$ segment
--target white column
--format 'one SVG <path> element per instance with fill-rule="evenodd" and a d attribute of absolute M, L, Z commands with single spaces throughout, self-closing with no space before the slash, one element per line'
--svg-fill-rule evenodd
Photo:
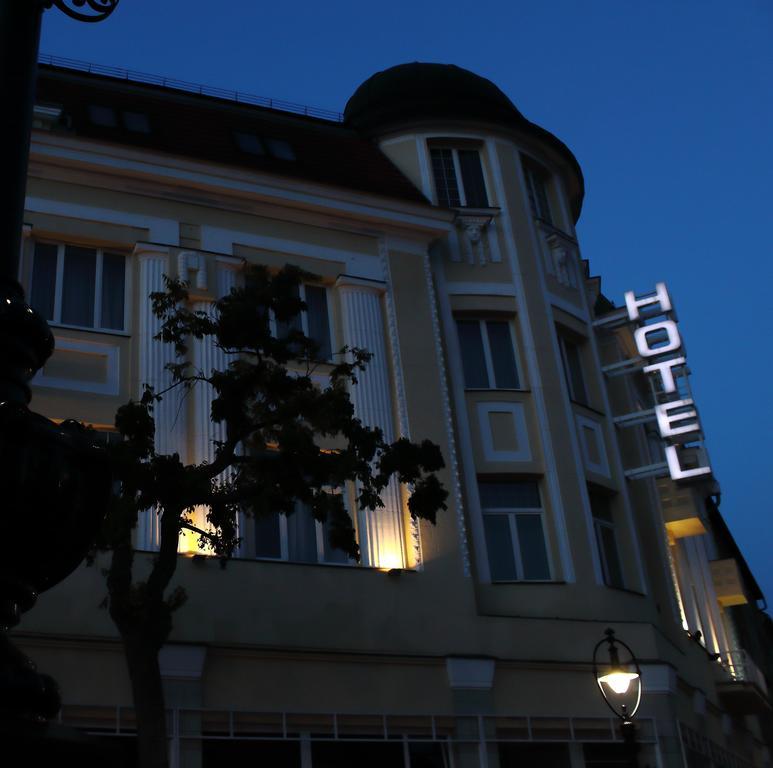
<path fill-rule="evenodd" d="M 351 397 L 356 415 L 367 427 L 380 427 L 387 442 L 393 441 L 395 436 L 394 417 L 389 379 L 388 359 L 381 299 L 385 287 L 382 283 L 341 276 L 336 284 L 340 296 L 344 341 L 349 346 L 368 350 L 373 356 L 365 371 L 357 373 L 358 383 L 351 387 Z M 359 540 L 363 563 L 369 566 L 405 568 L 403 517 L 400 487 L 396 480 L 392 480 L 380 495 L 385 507 L 372 511 L 365 510 L 358 513 Z"/>
<path fill-rule="evenodd" d="M 191 435 L 189 457 L 191 463 L 211 462 L 215 459 L 214 441 L 225 441 L 225 425 L 221 423 L 214 423 L 211 418 L 211 408 L 215 394 L 211 384 L 199 383 L 192 389 L 192 409 L 190 429 Z M 210 376 L 213 371 L 222 371 L 226 369 L 230 356 L 217 347 L 212 336 L 199 339 L 193 337 L 190 344 L 191 361 L 195 369 L 199 370 L 206 376 Z M 217 266 L 217 297 L 226 296 L 236 284 L 238 265 L 220 262 Z M 193 525 L 206 530 L 207 507 L 197 507 L 192 516 Z M 180 545 L 187 551 L 198 551 L 198 535 L 191 533 L 184 535 Z M 209 301 L 197 301 L 192 304 L 192 310 L 209 313 L 213 311 L 213 303 Z"/>
<path fill-rule="evenodd" d="M 174 346 L 154 339 L 161 326 L 161 321 L 154 315 L 150 298 L 151 293 L 165 290 L 163 278 L 168 268 L 168 249 L 142 245 L 138 245 L 135 251 L 139 264 L 139 304 L 137 341 L 139 354 L 138 363 L 139 391 L 135 394 L 138 398 L 142 396 L 144 383 L 152 386 L 157 393 L 171 384 L 171 374 L 164 368 L 167 364 L 176 361 Z M 164 396 L 163 401 L 154 403 L 155 433 L 155 447 L 159 454 L 179 454 L 182 460 L 186 461 L 186 413 L 181 391 L 174 390 Z M 154 509 L 140 515 L 137 533 L 137 547 L 143 549 L 156 549 L 159 543 L 158 518 Z"/>

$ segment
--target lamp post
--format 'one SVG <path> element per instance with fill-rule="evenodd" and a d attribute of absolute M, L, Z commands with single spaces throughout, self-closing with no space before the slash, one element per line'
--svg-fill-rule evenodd
<path fill-rule="evenodd" d="M 627 748 L 630 768 L 636 768 L 638 746 L 636 741 L 635 726 L 632 720 L 640 706 L 642 690 L 641 681 L 641 671 L 637 660 L 632 650 L 627 644 L 615 637 L 614 629 L 607 629 L 604 637 L 596 644 L 593 654 L 593 671 L 596 682 L 606 704 L 621 721 L 622 736 Z"/>
<path fill-rule="evenodd" d="M 91 546 L 110 496 L 110 475 L 105 453 L 95 442 L 94 434 L 70 419 L 58 424 L 28 410 L 30 381 L 54 351 L 54 339 L 45 319 L 27 304 L 18 276 L 42 11 L 54 5 L 72 18 L 97 22 L 111 14 L 119 0 L 0 0 L 0 101 L 3 105 L 4 140 L 0 143 L 0 480 L 3 489 L 0 517 L 4 546 L 0 556 L 0 735 L 4 740 L 30 738 L 30 730 L 56 715 L 60 707 L 58 688 L 52 678 L 37 673 L 33 664 L 12 645 L 6 633 L 35 602 L 38 594 L 60 582 L 79 565 Z"/>

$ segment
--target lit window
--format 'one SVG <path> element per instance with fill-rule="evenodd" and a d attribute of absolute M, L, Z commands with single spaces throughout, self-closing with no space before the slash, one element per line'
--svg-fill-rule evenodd
<path fill-rule="evenodd" d="M 516 363 L 514 339 L 511 323 L 503 320 L 463 319 L 459 317 L 456 321 L 466 388 L 497 389 L 517 389 L 521 387 Z"/>
<path fill-rule="evenodd" d="M 275 322 L 277 339 L 285 336 L 292 330 L 299 330 L 318 345 L 317 359 L 324 361 L 330 360 L 332 356 L 330 325 L 330 320 L 327 297 L 327 289 L 323 286 L 303 284 L 298 287 L 298 295 L 306 304 L 306 309 L 296 316 L 289 322 Z"/>
<path fill-rule="evenodd" d="M 254 518 L 255 556 L 260 559 L 271 559 L 305 563 L 355 564 L 343 550 L 332 548 L 329 543 L 328 526 L 313 519 L 309 506 L 298 502 L 290 516 L 278 513 Z"/>
<path fill-rule="evenodd" d="M 118 123 L 116 110 L 111 107 L 107 107 L 98 105 L 89 105 L 88 110 L 89 118 L 93 124 L 102 127 L 117 127 Z"/>
<path fill-rule="evenodd" d="M 121 113 L 124 126 L 129 132 L 148 134 L 151 132 L 150 122 L 147 114 L 138 112 L 129 111 L 125 111 Z"/>
<path fill-rule="evenodd" d="M 550 208 L 547 191 L 548 171 L 530 159 L 523 157 L 523 164 L 531 211 L 534 217 L 552 225 L 553 221 Z"/>
<path fill-rule="evenodd" d="M 35 243 L 30 298 L 31 305 L 49 321 L 56 324 L 107 330 L 125 330 L 125 312 L 126 260 L 124 255 L 108 252 L 103 250 L 70 245 Z"/>
<path fill-rule="evenodd" d="M 597 545 L 601 562 L 604 581 L 608 586 L 623 588 L 624 584 L 621 563 L 618 549 L 610 496 L 593 490 L 589 489 L 589 497 Z"/>
<path fill-rule="evenodd" d="M 264 141 L 270 155 L 276 159 L 292 161 L 296 159 L 295 153 L 291 145 L 286 141 L 274 138 L 265 138 Z"/>
<path fill-rule="evenodd" d="M 258 156 L 264 156 L 266 152 L 262 141 L 257 135 L 250 133 L 238 132 L 234 132 L 234 136 L 239 150 L 247 154 Z"/>
<path fill-rule="evenodd" d="M 484 208 L 489 206 L 479 152 L 475 149 L 464 149 L 432 147 L 430 152 L 438 204 L 449 207 L 465 207 Z"/>
<path fill-rule="evenodd" d="M 565 375 L 571 400 L 583 405 L 588 405 L 588 400 L 587 391 L 584 379 L 581 350 L 578 345 L 562 336 L 559 338 Z"/>
<path fill-rule="evenodd" d="M 544 532 L 543 513 L 537 481 L 516 481 L 510 482 L 481 480 L 478 485 L 483 518 L 490 573 L 492 581 L 550 580 L 551 576 Z"/>

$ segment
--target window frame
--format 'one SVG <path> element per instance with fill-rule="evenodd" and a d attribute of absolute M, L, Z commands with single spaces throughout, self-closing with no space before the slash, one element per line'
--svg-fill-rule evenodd
<path fill-rule="evenodd" d="M 465 391 L 523 391 L 527 389 L 523 380 L 522 368 L 514 325 L 513 317 L 498 317 L 494 316 L 482 317 L 478 315 L 466 315 L 461 314 L 453 316 L 460 352 L 460 362 L 462 362 L 462 370 L 463 382 Z M 486 375 L 488 383 L 488 387 L 476 387 L 468 386 L 464 374 L 462 343 L 458 328 L 458 322 L 475 322 L 479 323 L 483 353 L 486 369 Z M 496 387 L 496 378 L 487 326 L 488 322 L 501 322 L 506 324 L 508 328 L 515 367 L 515 375 L 518 385 L 517 387 Z"/>
<path fill-rule="evenodd" d="M 543 497 L 540 480 L 527 478 L 517 479 L 509 478 L 499 479 L 482 477 L 478 476 L 476 487 L 481 515 L 489 581 L 494 584 L 531 583 L 550 583 L 555 581 L 555 570 L 546 523 L 545 506 L 535 507 L 484 507 L 481 497 L 480 487 L 488 482 L 501 482 L 515 485 L 523 483 L 534 483 L 542 505 Z M 491 560 L 486 535 L 485 519 L 487 515 L 507 516 L 516 575 L 516 579 L 495 579 L 492 570 Z M 540 519 L 543 545 L 545 549 L 545 555 L 548 571 L 548 577 L 543 579 L 529 578 L 525 576 L 523 559 L 519 534 L 517 516 L 536 516 Z"/>
<path fill-rule="evenodd" d="M 300 565 L 321 565 L 343 567 L 357 567 L 359 564 L 342 550 L 335 549 L 347 559 L 342 562 L 325 559 L 325 531 L 324 524 L 312 518 L 315 526 L 316 561 L 295 560 L 290 558 L 289 543 L 288 515 L 277 511 L 279 532 L 280 556 L 276 557 L 256 554 L 249 558 L 256 561 L 279 562 Z M 300 502 L 296 501 L 293 515 L 304 514 L 310 515 L 310 510 L 305 510 Z M 336 492 L 342 495 L 345 508 L 349 513 L 348 495 L 342 488 Z M 253 546 L 257 547 L 257 532 L 253 530 Z M 353 524 L 357 525 L 352 517 Z"/>
<path fill-rule="evenodd" d="M 588 494 L 595 539 L 604 582 L 607 587 L 618 589 L 627 589 L 625 573 L 619 543 L 618 528 L 612 506 L 614 497 L 609 493 L 602 490 L 598 490 L 598 486 L 588 485 Z M 602 533 L 602 529 L 611 533 L 620 576 L 620 583 L 615 583 L 608 561 L 607 552 Z M 602 509 L 599 505 L 604 505 Z"/>
<path fill-rule="evenodd" d="M 570 400 L 574 403 L 587 408 L 591 408 L 591 404 L 585 367 L 583 363 L 582 348 L 584 344 L 583 340 L 578 343 L 574 338 L 569 338 L 558 330 L 559 343 L 561 358 L 565 379 Z M 582 383 L 584 398 L 579 398 L 574 385 L 566 345 L 571 344 L 577 351 L 579 367 L 579 377 Z"/>
<path fill-rule="evenodd" d="M 552 227 L 556 227 L 551 203 L 550 194 L 551 172 L 541 164 L 531 157 L 521 154 L 522 164 L 531 213 L 534 218 Z M 545 210 L 542 210 L 541 201 L 544 201 Z"/>
<path fill-rule="evenodd" d="M 31 297 L 34 287 L 34 275 L 37 244 L 52 245 L 57 247 L 55 277 L 53 319 L 46 319 L 50 326 L 54 327 L 116 335 L 130 336 L 130 283 L 131 275 L 129 253 L 119 248 L 113 249 L 82 245 L 76 242 L 44 240 L 33 240 L 29 274 L 29 293 Z M 65 250 L 68 246 L 93 250 L 95 254 L 94 306 L 92 315 L 95 325 L 87 326 L 64 323 L 61 319 L 63 298 Z M 122 256 L 124 260 L 124 286 L 123 329 L 107 328 L 101 325 L 103 263 L 105 253 Z"/>
<path fill-rule="evenodd" d="M 336 347 L 335 329 L 330 286 L 321 283 L 309 282 L 309 286 L 323 289 L 325 293 L 326 305 L 326 316 L 330 349 L 330 357 L 315 361 L 332 365 Z M 300 329 L 307 338 L 311 338 L 309 334 L 308 308 L 301 311 L 297 317 L 300 318 Z M 277 339 L 278 327 L 273 311 L 269 311 L 269 328 L 272 335 Z M 306 291 L 307 283 L 299 283 L 299 299 L 308 305 L 306 299 Z"/>
<path fill-rule="evenodd" d="M 458 207 L 448 204 L 449 208 L 462 208 L 487 209 L 492 207 L 492 197 L 489 183 L 484 167 L 482 152 L 483 147 L 479 144 L 465 144 L 463 139 L 456 143 L 449 141 L 430 141 L 428 145 L 430 174 L 432 179 L 434 201 L 435 205 L 442 205 L 439 194 L 437 180 L 434 172 L 432 156 L 432 150 L 446 150 L 452 152 L 452 160 L 456 184 L 459 194 L 460 203 Z M 478 157 L 486 200 L 486 206 L 468 206 L 467 197 L 459 156 L 459 151 L 475 151 Z"/>

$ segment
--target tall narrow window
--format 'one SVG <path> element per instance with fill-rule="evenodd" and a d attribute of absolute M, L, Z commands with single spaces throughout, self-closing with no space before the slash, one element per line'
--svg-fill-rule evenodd
<path fill-rule="evenodd" d="M 439 147 L 432 147 L 430 152 L 438 204 L 449 207 L 467 207 L 484 208 L 489 206 L 480 155 L 478 149 L 462 149 Z"/>
<path fill-rule="evenodd" d="M 511 323 L 505 320 L 492 320 L 457 318 L 456 322 L 464 373 L 465 387 L 487 389 L 517 389 L 521 386 L 516 362 L 513 332 Z"/>
<path fill-rule="evenodd" d="M 332 350 L 329 313 L 326 287 L 305 284 L 298 287 L 297 294 L 307 305 L 305 310 L 288 321 L 275 322 L 275 332 L 278 338 L 285 336 L 292 330 L 302 331 L 306 336 L 317 344 L 318 349 L 317 356 L 318 360 L 325 361 L 332 359 Z"/>
<path fill-rule="evenodd" d="M 610 496 L 593 490 L 589 488 L 589 497 L 597 545 L 605 584 L 612 587 L 623 588 L 624 582 L 615 529 Z"/>
<path fill-rule="evenodd" d="M 34 252 L 30 296 L 32 305 L 49 321 L 53 323 L 78 327 L 121 331 L 125 329 L 126 260 L 124 255 L 79 246 L 36 243 Z"/>
<path fill-rule="evenodd" d="M 543 514 L 537 481 L 497 481 L 481 480 L 478 485 L 483 518 L 490 572 L 492 581 L 550 580 L 551 576 L 544 531 Z"/>
<path fill-rule="evenodd" d="M 569 391 L 570 397 L 572 400 L 583 405 L 588 405 L 588 399 L 583 370 L 581 351 L 579 345 L 562 336 L 559 338 L 565 375 Z"/>
<path fill-rule="evenodd" d="M 548 172 L 537 163 L 523 156 L 523 165 L 530 206 L 534 218 L 540 219 L 551 225 L 553 224 L 547 191 Z"/>

